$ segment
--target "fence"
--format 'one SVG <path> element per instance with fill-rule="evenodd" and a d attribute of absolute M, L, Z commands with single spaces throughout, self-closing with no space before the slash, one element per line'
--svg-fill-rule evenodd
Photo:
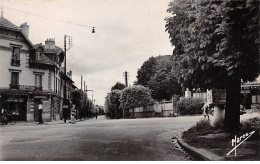
<path fill-rule="evenodd" d="M 192 96 L 193 98 L 197 98 L 205 100 L 207 100 L 207 93 L 205 92 L 194 92 Z"/>
<path fill-rule="evenodd" d="M 138 118 L 156 117 L 168 117 L 170 114 L 177 113 L 177 108 L 175 107 L 174 109 L 174 105 L 172 101 L 164 101 L 160 102 L 157 102 L 153 105 L 144 107 L 135 108 L 134 111 L 130 109 L 129 112 L 131 116 L 131 117 Z"/>

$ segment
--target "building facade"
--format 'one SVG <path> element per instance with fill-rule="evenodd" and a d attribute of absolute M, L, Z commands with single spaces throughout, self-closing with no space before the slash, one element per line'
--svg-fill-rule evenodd
<path fill-rule="evenodd" d="M 61 66 L 64 59 L 64 51 L 59 47 L 55 45 L 55 39 L 48 39 L 45 41 L 45 45 L 41 44 L 33 45 L 29 39 L 29 26 L 25 23 L 18 27 L 2 16 L 1 15 L 0 22 L 0 97 L 0 107 L 16 114 L 16 121 L 38 121 L 38 105 L 41 101 L 43 104 L 43 121 L 49 121 L 61 119 L 64 99 L 64 85 L 68 85 L 67 96 L 68 101 L 73 82 L 70 75 L 69 76 L 61 70 Z M 70 81 L 65 84 L 64 81 Z"/>

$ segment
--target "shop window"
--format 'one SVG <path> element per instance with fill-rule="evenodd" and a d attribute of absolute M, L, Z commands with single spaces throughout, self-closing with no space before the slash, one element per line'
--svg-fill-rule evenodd
<path fill-rule="evenodd" d="M 12 48 L 12 52 L 11 65 L 14 66 L 20 66 L 20 48 L 18 47 L 14 47 Z"/>
<path fill-rule="evenodd" d="M 11 80 L 10 89 L 19 89 L 19 72 L 11 72 Z"/>
<path fill-rule="evenodd" d="M 40 74 L 35 74 L 35 86 L 37 90 L 42 90 L 42 75 Z"/>

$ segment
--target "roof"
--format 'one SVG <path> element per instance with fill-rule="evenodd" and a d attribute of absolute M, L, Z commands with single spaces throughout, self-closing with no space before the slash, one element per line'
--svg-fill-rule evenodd
<path fill-rule="evenodd" d="M 33 61 L 34 63 L 45 64 L 56 66 L 56 65 L 53 61 L 43 54 L 42 55 L 42 60 L 35 60 Z"/>
<path fill-rule="evenodd" d="M 32 42 L 31 42 L 27 36 L 22 32 L 21 28 L 17 26 L 2 16 L 0 18 L 0 28 L 6 29 L 8 30 L 20 32 L 25 39 L 30 45 L 31 46 L 33 46 Z"/>
<path fill-rule="evenodd" d="M 44 45 L 41 43 L 37 44 L 32 47 L 35 49 L 39 49 L 37 48 L 42 47 L 44 51 L 44 52 L 49 53 L 53 53 L 54 51 L 54 50 L 46 49 L 45 50 L 45 45 Z M 58 55 L 63 52 L 63 49 L 55 45 L 55 50 L 56 54 Z"/>
<path fill-rule="evenodd" d="M 0 27 L 11 30 L 18 31 L 20 32 L 21 30 L 22 29 L 10 22 L 10 21 L 3 17 L 0 17 Z"/>

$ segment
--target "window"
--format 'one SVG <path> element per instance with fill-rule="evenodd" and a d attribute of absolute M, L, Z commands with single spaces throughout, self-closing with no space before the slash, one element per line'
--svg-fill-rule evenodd
<path fill-rule="evenodd" d="M 11 65 L 14 66 L 20 66 L 20 48 L 18 47 L 13 47 L 12 50 L 12 54 Z"/>
<path fill-rule="evenodd" d="M 42 52 L 37 51 L 36 54 L 36 60 L 42 60 Z"/>
<path fill-rule="evenodd" d="M 19 72 L 11 72 L 11 80 L 10 89 L 19 89 Z"/>
<path fill-rule="evenodd" d="M 42 75 L 40 74 L 35 74 L 35 83 L 36 89 L 41 90 L 42 90 Z"/>

